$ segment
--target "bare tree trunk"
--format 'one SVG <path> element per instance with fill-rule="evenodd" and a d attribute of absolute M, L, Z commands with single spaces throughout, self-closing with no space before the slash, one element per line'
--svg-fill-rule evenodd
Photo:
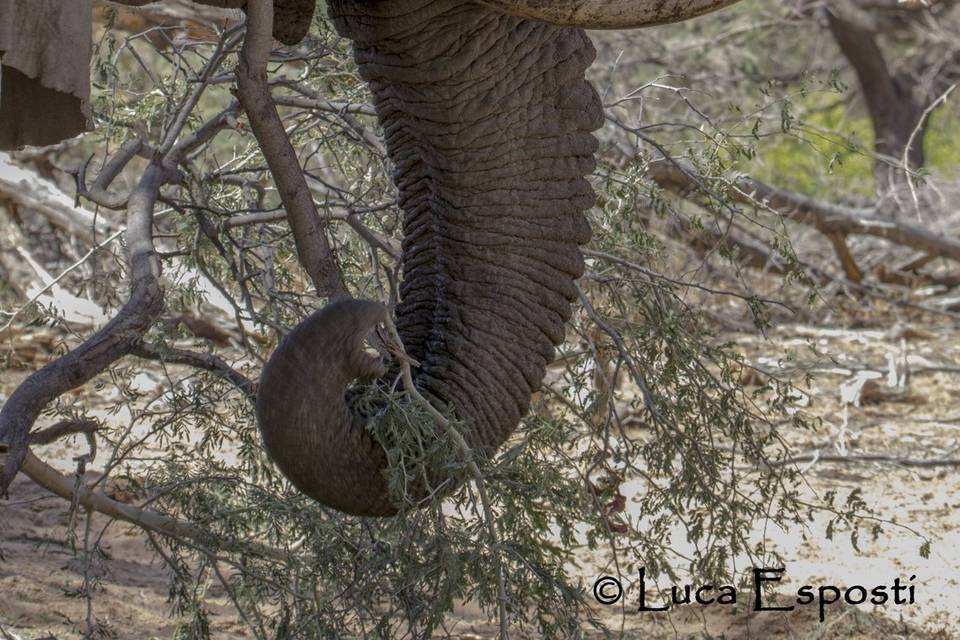
<path fill-rule="evenodd" d="M 878 44 L 876 33 L 852 16 L 841 3 L 827 11 L 829 26 L 835 40 L 856 73 L 874 129 L 875 138 L 874 147 L 875 154 L 874 172 L 881 213 L 894 215 L 897 192 L 906 192 L 908 173 L 924 166 L 923 140 L 926 126 L 925 111 L 925 96 L 915 89 L 912 73 L 895 73 L 890 69 Z M 901 166 L 905 158 L 907 166 Z"/>

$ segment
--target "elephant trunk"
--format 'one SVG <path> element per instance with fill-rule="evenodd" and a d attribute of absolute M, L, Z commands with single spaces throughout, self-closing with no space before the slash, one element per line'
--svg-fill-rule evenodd
<path fill-rule="evenodd" d="M 369 380 L 383 374 L 382 364 L 364 351 L 364 339 L 386 315 L 381 304 L 359 300 L 342 300 L 319 310 L 300 323 L 283 339 L 263 370 L 258 387 L 257 419 L 267 452 L 287 478 L 300 490 L 323 504 L 345 512 L 367 515 L 390 515 L 397 511 L 389 501 L 387 483 L 382 473 L 386 460 L 383 450 L 367 432 L 346 402 L 345 391 L 354 380 Z"/>
<path fill-rule="evenodd" d="M 338 31 L 353 40 L 360 74 L 369 82 L 383 129 L 404 216 L 403 275 L 395 321 L 409 355 L 419 362 L 414 382 L 423 395 L 451 409 L 466 426 L 464 437 L 471 448 L 490 454 L 515 430 L 564 335 L 583 262 L 579 248 L 591 235 L 583 213 L 595 200 L 585 176 L 592 173 L 597 142 L 590 132 L 602 126 L 601 102 L 583 75 L 596 54 L 584 31 L 511 16 L 463 0 L 329 0 L 328 7 Z M 268 449 L 282 471 L 303 491 L 323 503 L 349 513 L 374 516 L 393 513 L 384 477 L 385 453 L 368 435 L 343 398 L 352 377 L 371 373 L 370 363 L 357 358 L 363 338 L 384 311 L 371 303 L 354 301 L 334 304 L 312 316 L 286 338 L 264 370 L 257 413 Z"/>

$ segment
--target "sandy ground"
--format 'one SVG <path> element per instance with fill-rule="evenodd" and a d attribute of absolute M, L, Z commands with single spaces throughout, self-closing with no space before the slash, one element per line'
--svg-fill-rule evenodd
<path fill-rule="evenodd" d="M 797 407 L 824 421 L 816 433 L 799 434 L 793 444 L 799 454 L 816 454 L 821 459 L 804 461 L 811 494 L 857 489 L 885 523 L 879 539 L 861 538 L 859 553 L 852 548 L 847 532 L 840 531 L 832 541 L 824 539 L 825 516 L 818 516 L 807 531 L 757 531 L 771 540 L 785 557 L 786 573 L 779 591 L 785 604 L 801 585 L 891 585 L 896 577 L 915 586 L 915 604 L 827 608 L 826 622 L 818 623 L 816 606 L 801 607 L 790 613 L 752 612 L 750 597 L 741 593 L 738 606 L 678 607 L 668 614 L 636 613 L 636 580 L 624 578 L 628 604 L 599 609 L 613 629 L 628 638 L 770 638 L 960 638 L 960 496 L 957 464 L 943 462 L 957 456 L 960 409 L 955 410 L 960 342 L 948 328 L 910 332 L 901 326 L 865 331 L 830 331 L 801 326 L 777 327 L 769 342 L 747 335 L 730 335 L 751 363 L 770 372 L 777 368 L 777 349 L 796 349 L 789 374 L 811 373 L 813 381 Z M 13 486 L 10 500 L 0 503 L 0 638 L 81 638 L 86 618 L 85 601 L 76 595 L 83 585 L 82 556 L 72 549 L 69 505 L 20 477 Z M 106 557 L 94 573 L 99 579 L 95 612 L 116 638 L 173 638 L 177 621 L 167 600 L 168 574 L 163 565 L 147 551 L 140 532 L 95 515 L 91 535 L 102 535 Z M 213 588 L 209 593 L 213 634 L 217 638 L 247 637 L 223 594 Z M 456 632 L 463 638 L 492 638 L 494 629 L 478 610 L 465 603 L 456 613 Z M 72 468 L 71 458 L 84 452 L 85 444 L 77 438 L 42 449 L 43 455 L 65 471 Z M 0 382 L 0 393 L 9 394 L 22 372 L 8 372 Z M 594 575 L 583 575 L 588 585 L 605 571 L 603 558 L 596 558 Z M 897 458 L 899 462 L 857 459 L 873 454 Z M 931 541 L 929 558 L 920 556 L 923 539 Z M 83 520 L 72 530 L 83 536 Z M 821 353 L 808 356 L 811 343 Z"/>

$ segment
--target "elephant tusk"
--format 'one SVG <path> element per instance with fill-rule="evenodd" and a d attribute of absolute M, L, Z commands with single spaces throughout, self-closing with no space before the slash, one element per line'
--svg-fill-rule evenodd
<path fill-rule="evenodd" d="M 477 0 L 482 4 L 492 7 L 504 13 L 538 20 L 556 25 L 573 26 L 589 29 L 629 29 L 683 21 L 720 9 L 739 1 L 737 0 L 548 0 Z"/>

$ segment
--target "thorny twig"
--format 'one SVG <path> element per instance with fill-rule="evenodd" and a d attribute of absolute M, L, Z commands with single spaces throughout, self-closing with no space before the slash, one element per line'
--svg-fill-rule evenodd
<path fill-rule="evenodd" d="M 466 463 L 468 469 L 475 482 L 483 511 L 488 535 L 492 548 L 498 556 L 497 577 L 499 634 L 500 640 L 508 640 L 508 628 L 506 582 L 503 553 L 490 500 L 487 493 L 483 476 L 473 456 L 473 452 L 461 434 L 440 411 L 435 408 L 420 392 L 414 382 L 409 359 L 406 355 L 402 340 L 391 317 L 388 313 L 383 320 L 399 356 L 397 359 L 401 369 L 405 391 L 416 403 L 427 411 L 438 425 L 446 430 L 457 446 Z"/>

